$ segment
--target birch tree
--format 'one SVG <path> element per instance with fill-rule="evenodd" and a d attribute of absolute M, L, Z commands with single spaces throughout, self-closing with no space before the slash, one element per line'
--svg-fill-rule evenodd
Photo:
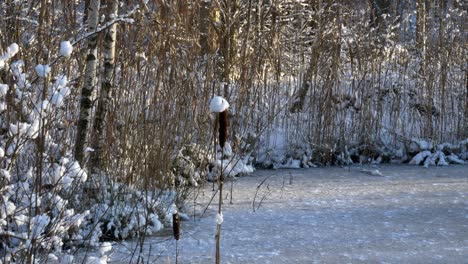
<path fill-rule="evenodd" d="M 92 144 L 93 151 L 91 158 L 91 164 L 92 168 L 101 168 L 103 153 L 103 147 L 105 140 L 105 135 L 104 131 L 105 119 L 109 107 L 109 103 L 111 100 L 111 96 L 112 83 L 114 75 L 115 47 L 117 24 L 115 23 L 107 29 L 104 37 L 103 44 L 104 66 L 104 71 L 101 83 L 101 88 L 93 128 L 94 136 Z M 107 9 L 107 20 L 110 21 L 118 15 L 118 1 L 114 0 L 104 0 L 103 2 Z"/>
<path fill-rule="evenodd" d="M 85 81 L 81 91 L 79 120 L 78 120 L 75 150 L 75 159 L 82 164 L 84 157 L 84 148 L 87 144 L 87 138 L 88 126 L 90 122 L 92 109 L 92 95 L 96 81 L 97 61 L 97 33 L 88 38 L 87 42 L 88 50 L 88 54 L 86 59 L 85 76 Z M 99 18 L 100 0 L 93 0 L 89 2 L 87 12 L 87 21 L 88 33 L 92 33 L 97 29 Z"/>

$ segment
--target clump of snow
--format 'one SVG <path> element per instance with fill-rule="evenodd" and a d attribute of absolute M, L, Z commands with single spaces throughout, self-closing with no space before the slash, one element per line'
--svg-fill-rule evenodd
<path fill-rule="evenodd" d="M 50 220 L 49 216 L 45 215 L 40 215 L 33 217 L 31 221 L 32 223 L 32 229 L 31 227 L 32 233 L 32 238 L 36 239 L 37 238 L 44 232 L 47 225 L 49 224 Z"/>
<path fill-rule="evenodd" d="M 0 84 L 0 97 L 2 97 L 6 96 L 7 93 L 9 88 L 8 85 L 4 84 Z"/>
<path fill-rule="evenodd" d="M 50 95 L 51 93 L 50 101 L 53 105 L 57 106 L 57 107 L 61 105 L 65 98 L 69 95 L 70 91 L 71 90 L 67 87 L 66 87 L 68 83 L 68 77 L 64 75 L 60 75 L 57 80 L 54 84 L 51 90 Z"/>
<path fill-rule="evenodd" d="M 436 160 L 438 159 L 439 153 L 437 152 L 433 154 L 432 154 L 425 159 L 424 163 L 424 167 L 427 168 L 431 165 L 431 166 L 435 166 L 436 164 Z"/>
<path fill-rule="evenodd" d="M 413 158 L 409 163 L 409 164 L 418 165 L 423 161 L 429 156 L 431 155 L 431 152 L 426 150 L 419 153 L 415 156 Z"/>
<path fill-rule="evenodd" d="M 439 160 L 437 164 L 439 166 L 447 166 L 449 165 L 447 161 L 446 162 L 446 157 L 444 153 L 440 151 L 439 152 Z"/>
<path fill-rule="evenodd" d="M 457 156 L 458 155 L 452 154 L 447 157 L 447 158 L 451 163 L 460 164 L 464 164 L 466 163 Z"/>
<path fill-rule="evenodd" d="M 210 111 L 213 112 L 222 112 L 229 108 L 230 105 L 229 104 L 225 98 L 218 96 L 216 96 L 212 98 L 210 104 Z"/>
<path fill-rule="evenodd" d="M 10 175 L 9 171 L 4 169 L 0 169 L 0 179 L 3 179 L 1 180 L 5 179 L 6 181 L 10 181 L 11 176 Z"/>
<path fill-rule="evenodd" d="M 105 242 L 101 244 L 100 250 L 99 250 L 101 255 L 103 255 L 111 250 L 112 250 L 112 244 L 109 242 Z"/>
<path fill-rule="evenodd" d="M 274 164 L 274 169 L 300 169 L 301 167 L 301 160 L 294 159 L 290 157 L 285 164 Z"/>
<path fill-rule="evenodd" d="M 432 143 L 429 142 L 424 140 L 418 140 L 414 141 L 419 145 L 421 151 L 422 150 L 428 150 L 432 149 L 433 146 Z"/>
<path fill-rule="evenodd" d="M 1 146 L 0 149 L 0 158 L 3 158 L 5 156 L 5 152 L 3 148 Z"/>
<path fill-rule="evenodd" d="M 57 264 L 60 263 L 59 260 L 59 258 L 55 255 L 51 253 L 49 255 L 48 253 L 47 259 L 47 263 Z"/>
<path fill-rule="evenodd" d="M 225 156 L 229 157 L 233 156 L 233 152 L 230 142 L 226 142 L 224 147 L 223 150 Z"/>
<path fill-rule="evenodd" d="M 5 102 L 0 102 L 0 112 L 2 112 L 6 110 L 7 108 L 7 106 Z"/>
<path fill-rule="evenodd" d="M 7 48 L 6 53 L 1 56 L 0 57 L 0 69 L 2 69 L 5 65 L 5 61 L 6 61 L 13 57 L 19 50 L 19 46 L 15 43 L 13 43 Z"/>
<path fill-rule="evenodd" d="M 47 100 L 42 100 L 44 101 L 40 101 L 37 105 L 36 103 L 36 110 L 39 115 L 44 115 L 50 111 L 51 110 L 50 106 L 50 102 Z"/>
<path fill-rule="evenodd" d="M 69 58 L 71 56 L 73 49 L 73 47 L 69 41 L 62 41 L 60 45 L 60 55 Z"/>
<path fill-rule="evenodd" d="M 234 177 L 242 175 L 250 174 L 254 171 L 254 167 L 251 165 L 249 165 L 249 161 L 247 157 L 245 158 L 240 158 L 236 156 L 233 157 L 229 159 L 219 160 L 216 161 L 216 172 L 220 173 L 221 169 L 226 177 Z M 211 180 L 213 179 L 208 179 Z"/>
<path fill-rule="evenodd" d="M 35 67 L 36 74 L 40 77 L 45 77 L 50 73 L 51 69 L 49 65 L 45 65 L 39 64 Z"/>
<path fill-rule="evenodd" d="M 221 225 L 222 224 L 224 220 L 223 217 L 223 213 L 221 212 L 222 213 L 218 213 L 216 217 L 216 221 L 218 225 Z"/>

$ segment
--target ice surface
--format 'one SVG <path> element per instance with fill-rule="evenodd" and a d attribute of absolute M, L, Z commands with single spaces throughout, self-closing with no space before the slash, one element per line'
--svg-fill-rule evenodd
<path fill-rule="evenodd" d="M 229 104 L 225 98 L 218 96 L 216 96 L 212 98 L 210 104 L 210 111 L 213 112 L 222 112 L 229 108 L 230 105 Z"/>
<path fill-rule="evenodd" d="M 221 263 L 435 263 L 465 263 L 468 253 L 468 165 L 453 165 L 446 167 L 433 167 L 429 170 L 419 166 L 399 165 L 363 166 L 369 170 L 379 169 L 386 177 L 371 177 L 360 172 L 361 167 L 339 168 L 325 168 L 275 171 L 267 170 L 256 171 L 251 177 L 241 177 L 235 181 L 232 206 L 227 199 L 223 205 L 224 219 L 221 235 Z M 196 202 L 197 221 L 183 221 L 179 243 L 179 263 L 215 263 L 215 242 L 217 203 L 213 203 L 200 220 L 199 216 L 212 196 L 211 185 L 204 187 Z M 172 230 L 168 229 L 146 240 L 142 256 L 149 262 L 163 262 L 169 258 L 175 263 L 175 242 L 172 238 Z M 138 246 L 136 240 L 113 244 L 112 263 L 124 263 L 137 262 L 133 254 Z M 252 209 L 252 201 L 259 183 L 270 176 L 258 191 L 256 206 L 260 205 L 255 213 Z M 289 177 L 294 180 L 289 184 Z"/>

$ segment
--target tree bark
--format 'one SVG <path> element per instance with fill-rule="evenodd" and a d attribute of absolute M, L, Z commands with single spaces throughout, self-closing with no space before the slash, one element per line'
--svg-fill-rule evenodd
<path fill-rule="evenodd" d="M 94 151 L 91 156 L 91 165 L 92 169 L 102 169 L 102 160 L 105 155 L 104 154 L 103 146 L 105 145 L 105 118 L 109 109 L 109 104 L 112 99 L 112 84 L 114 76 L 115 60 L 115 52 L 117 23 L 115 23 L 106 30 L 103 43 L 104 65 L 104 72 L 101 81 L 101 87 L 94 123 L 92 147 Z M 104 4 L 107 8 L 106 12 L 108 21 L 110 21 L 118 15 L 118 1 L 114 0 L 104 0 Z"/>
<path fill-rule="evenodd" d="M 92 109 L 92 101 L 91 99 L 96 81 L 97 61 L 97 39 L 98 33 L 89 37 L 87 41 L 88 50 L 88 54 L 86 59 L 85 80 L 84 86 L 82 88 L 80 102 L 80 113 L 77 127 L 77 131 L 75 149 L 75 158 L 78 162 L 83 163 L 84 157 L 84 148 L 87 143 L 87 132 L 90 121 Z M 99 18 L 100 0 L 91 0 L 87 10 L 88 17 L 87 24 L 88 28 L 88 32 L 94 32 L 98 25 Z"/>

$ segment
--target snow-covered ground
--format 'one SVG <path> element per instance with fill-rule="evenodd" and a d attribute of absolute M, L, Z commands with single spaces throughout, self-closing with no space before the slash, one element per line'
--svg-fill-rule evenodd
<path fill-rule="evenodd" d="M 362 167 L 341 168 L 337 167 L 296 170 L 262 170 L 246 177 L 238 178 L 234 185 L 233 205 L 229 204 L 229 199 L 225 200 L 221 240 L 221 263 L 465 263 L 468 258 L 468 165 L 455 165 L 426 169 L 420 166 L 400 165 L 387 165 L 378 167 L 383 177 L 361 172 Z M 202 191 L 197 201 L 197 220 L 183 221 L 181 238 L 179 242 L 179 263 L 214 263 L 215 252 L 216 204 L 211 205 L 203 217 L 199 215 L 213 194 L 210 183 Z M 172 232 L 168 228 L 158 236 L 147 238 L 141 256 L 151 263 L 175 263 L 175 242 L 172 238 Z M 124 263 L 135 262 L 140 249 L 135 240 L 113 244 L 112 263 Z M 258 186 L 264 180 L 255 199 L 255 212 L 253 212 L 253 201 Z M 364 166 L 364 169 L 375 170 L 375 167 Z M 228 182 L 225 189 L 231 188 Z"/>

